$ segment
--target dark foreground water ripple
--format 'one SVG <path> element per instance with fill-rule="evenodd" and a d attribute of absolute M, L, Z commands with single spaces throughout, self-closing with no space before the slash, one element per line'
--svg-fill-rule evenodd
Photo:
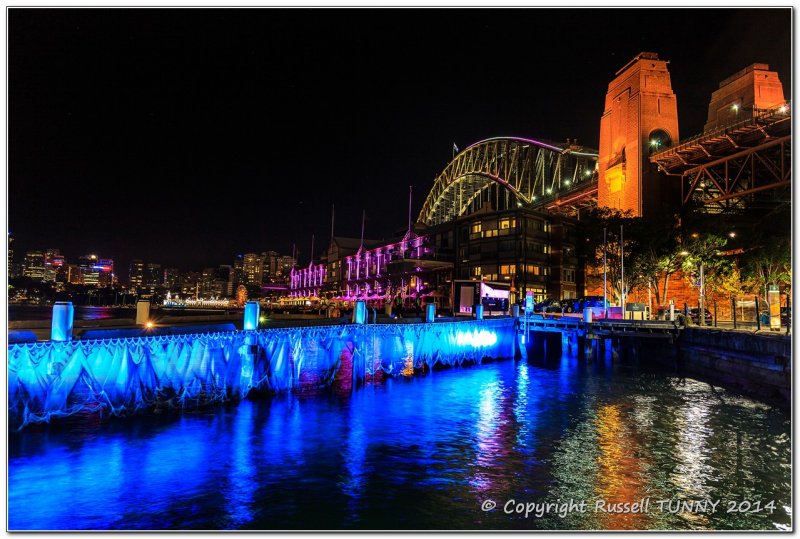
<path fill-rule="evenodd" d="M 93 424 L 74 422 L 67 427 L 31 429 L 10 437 L 8 516 L 11 530 L 40 529 L 478 529 L 787 529 L 791 524 L 790 420 L 785 412 L 701 382 L 604 363 L 589 365 L 565 357 L 557 364 L 542 367 L 508 361 L 390 380 L 348 395 L 286 396 L 169 417 L 147 417 Z M 596 511 L 598 505 L 642 501 L 648 503 L 647 511 L 620 513 Z M 550 502 L 556 504 L 571 500 L 574 506 L 523 506 L 518 504 Z"/>

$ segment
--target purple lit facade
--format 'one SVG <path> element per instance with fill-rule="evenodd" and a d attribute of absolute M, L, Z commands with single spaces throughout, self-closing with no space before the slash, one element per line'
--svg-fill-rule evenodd
<path fill-rule="evenodd" d="M 326 268 L 323 263 L 316 264 L 312 261 L 308 267 L 300 269 L 293 267 L 290 272 L 290 284 L 289 297 L 294 299 L 305 298 L 309 299 L 314 298 L 319 298 L 322 292 L 325 279 Z"/>
<path fill-rule="evenodd" d="M 443 295 L 436 290 L 452 277 L 452 261 L 436 259 L 431 235 L 422 235 L 412 231 L 388 243 L 372 240 L 359 241 L 348 238 L 333 238 L 322 263 L 310 263 L 307 268 L 292 270 L 289 296 L 293 299 L 344 301 L 366 300 L 380 304 L 390 301 L 416 302 L 425 297 Z"/>

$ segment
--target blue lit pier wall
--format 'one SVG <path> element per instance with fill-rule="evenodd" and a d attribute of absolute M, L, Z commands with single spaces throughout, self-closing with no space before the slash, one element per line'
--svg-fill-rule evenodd
<path fill-rule="evenodd" d="M 480 362 L 484 357 L 511 358 L 514 352 L 514 318 L 492 320 L 399 325 L 354 325 L 261 330 L 104 340 L 28 343 L 8 345 L 8 364 L 9 421 L 12 428 L 78 413 L 100 413 L 104 415 L 122 415 L 157 407 L 179 407 L 241 399 L 252 391 L 278 392 L 331 385 L 344 361 L 349 360 L 353 367 L 352 383 L 356 386 L 379 371 L 389 375 L 410 374 L 417 368 Z"/>

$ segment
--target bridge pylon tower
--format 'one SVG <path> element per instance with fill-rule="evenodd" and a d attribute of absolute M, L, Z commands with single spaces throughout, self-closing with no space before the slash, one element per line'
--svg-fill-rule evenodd
<path fill-rule="evenodd" d="M 677 184 L 660 178 L 656 167 L 650 163 L 649 155 L 673 145 L 679 138 L 676 94 L 672 90 L 670 76 L 667 67 L 668 61 L 659 59 L 657 53 L 641 52 L 619 71 L 609 85 L 600 126 L 598 165 L 598 205 L 631 212 L 633 216 L 650 216 L 667 214 L 678 205 Z"/>

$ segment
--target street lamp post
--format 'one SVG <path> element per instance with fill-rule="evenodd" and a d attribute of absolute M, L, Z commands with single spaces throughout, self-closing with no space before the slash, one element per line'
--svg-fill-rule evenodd
<path fill-rule="evenodd" d="M 620 225 L 620 254 L 621 276 L 621 291 L 620 295 L 622 311 L 624 317 L 626 298 L 626 294 L 624 274 L 624 244 L 623 225 Z"/>
<path fill-rule="evenodd" d="M 705 304 L 704 281 L 704 265 L 702 259 L 700 262 L 700 297 L 699 306 L 700 310 L 699 315 L 699 325 L 704 326 L 705 324 Z"/>
<path fill-rule="evenodd" d="M 608 310 L 607 299 L 607 249 L 606 236 L 607 230 L 604 226 L 603 233 L 603 274 L 603 288 L 604 310 L 604 318 L 608 318 L 607 308 Z"/>

